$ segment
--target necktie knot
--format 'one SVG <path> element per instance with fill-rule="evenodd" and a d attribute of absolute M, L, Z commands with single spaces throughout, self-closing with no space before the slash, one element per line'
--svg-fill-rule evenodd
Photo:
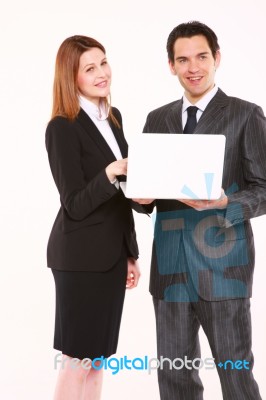
<path fill-rule="evenodd" d="M 196 114 L 198 110 L 198 107 L 194 106 L 189 106 L 186 111 L 187 111 L 187 122 L 184 128 L 184 133 L 193 133 L 194 130 L 197 124 Z"/>
<path fill-rule="evenodd" d="M 189 106 L 187 109 L 188 118 L 189 117 L 196 116 L 197 110 L 198 112 L 198 107 L 194 106 Z"/>

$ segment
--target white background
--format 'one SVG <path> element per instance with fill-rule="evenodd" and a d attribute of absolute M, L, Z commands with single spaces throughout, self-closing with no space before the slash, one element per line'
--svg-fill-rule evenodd
<path fill-rule="evenodd" d="M 104 44 L 113 70 L 112 101 L 122 112 L 126 137 L 141 132 L 148 111 L 181 97 L 183 91 L 168 69 L 165 47 L 167 37 L 173 27 L 182 22 L 197 19 L 212 27 L 218 36 L 222 54 L 222 62 L 217 74 L 217 84 L 227 93 L 259 104 L 266 110 L 265 90 L 266 86 L 265 23 L 264 0 L 198 1 L 149 0 L 53 1 L 40 2 L 31 0 L 21 1 L 7 1 L 0 15 L 0 62 L 1 161 L 1 253 L 0 303 L 1 307 L 0 354 L 0 397 L 6 400 L 46 400 L 52 398 L 57 373 L 54 369 L 53 360 L 56 353 L 52 348 L 54 321 L 54 285 L 51 272 L 46 267 L 46 245 L 50 230 L 59 206 L 59 198 L 49 170 L 44 142 L 44 131 L 50 115 L 54 62 L 58 47 L 65 38 L 74 34 L 83 34 L 94 37 Z M 154 314 L 151 299 L 148 290 L 149 264 L 152 232 L 152 223 L 148 217 L 136 215 L 136 223 L 141 255 L 142 280 L 137 290 L 127 293 L 117 356 L 140 357 L 156 357 Z M 265 271 L 266 242 L 265 237 L 265 216 L 253 221 L 257 257 L 252 305 L 253 321 L 253 349 L 255 357 L 255 375 L 261 390 L 262 398 L 266 398 L 265 363 L 266 354 Z M 105 374 L 103 400 L 159 399 L 156 372 L 125 371 L 113 376 L 109 371 Z M 216 371 L 202 371 L 201 375 L 205 386 L 205 400 L 222 399 Z M 206 341 L 202 335 L 202 357 L 212 357 Z"/>

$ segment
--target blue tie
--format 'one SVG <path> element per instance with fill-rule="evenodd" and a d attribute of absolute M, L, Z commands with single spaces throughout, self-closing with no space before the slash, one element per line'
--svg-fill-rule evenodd
<path fill-rule="evenodd" d="M 186 124 L 184 128 L 183 134 L 184 133 L 193 133 L 195 128 L 197 124 L 196 114 L 198 109 L 199 108 L 195 106 L 191 106 L 187 108 L 187 112 L 188 116 Z"/>

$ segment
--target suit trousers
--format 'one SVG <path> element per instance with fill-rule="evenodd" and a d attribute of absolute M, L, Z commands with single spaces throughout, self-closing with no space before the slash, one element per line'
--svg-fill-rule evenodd
<path fill-rule="evenodd" d="M 251 349 L 251 330 L 250 299 L 238 299 L 218 301 L 205 301 L 200 299 L 196 302 L 167 302 L 153 297 L 156 319 L 158 360 L 161 357 L 171 359 L 194 360 L 201 357 L 198 332 L 201 325 L 208 339 L 209 343 L 219 376 L 224 400 L 261 400 L 258 387 L 252 373 L 253 363 L 253 357 Z M 170 369 L 168 363 L 164 361 L 163 368 L 158 368 L 158 377 L 161 400 L 203 400 L 203 386 L 198 373 L 198 364 L 192 369 L 180 368 L 180 362 L 176 368 Z M 246 361 L 246 368 L 232 368 L 232 363 L 224 363 L 228 360 L 234 362 L 238 360 Z"/>

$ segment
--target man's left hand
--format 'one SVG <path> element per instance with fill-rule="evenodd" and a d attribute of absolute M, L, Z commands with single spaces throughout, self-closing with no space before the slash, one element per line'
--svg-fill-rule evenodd
<path fill-rule="evenodd" d="M 220 198 L 216 200 L 193 200 L 187 199 L 189 200 L 183 199 L 179 199 L 177 200 L 193 208 L 198 211 L 200 211 L 212 209 L 224 209 L 227 207 L 228 203 L 228 198 L 225 194 L 223 188 L 222 191 Z"/>

